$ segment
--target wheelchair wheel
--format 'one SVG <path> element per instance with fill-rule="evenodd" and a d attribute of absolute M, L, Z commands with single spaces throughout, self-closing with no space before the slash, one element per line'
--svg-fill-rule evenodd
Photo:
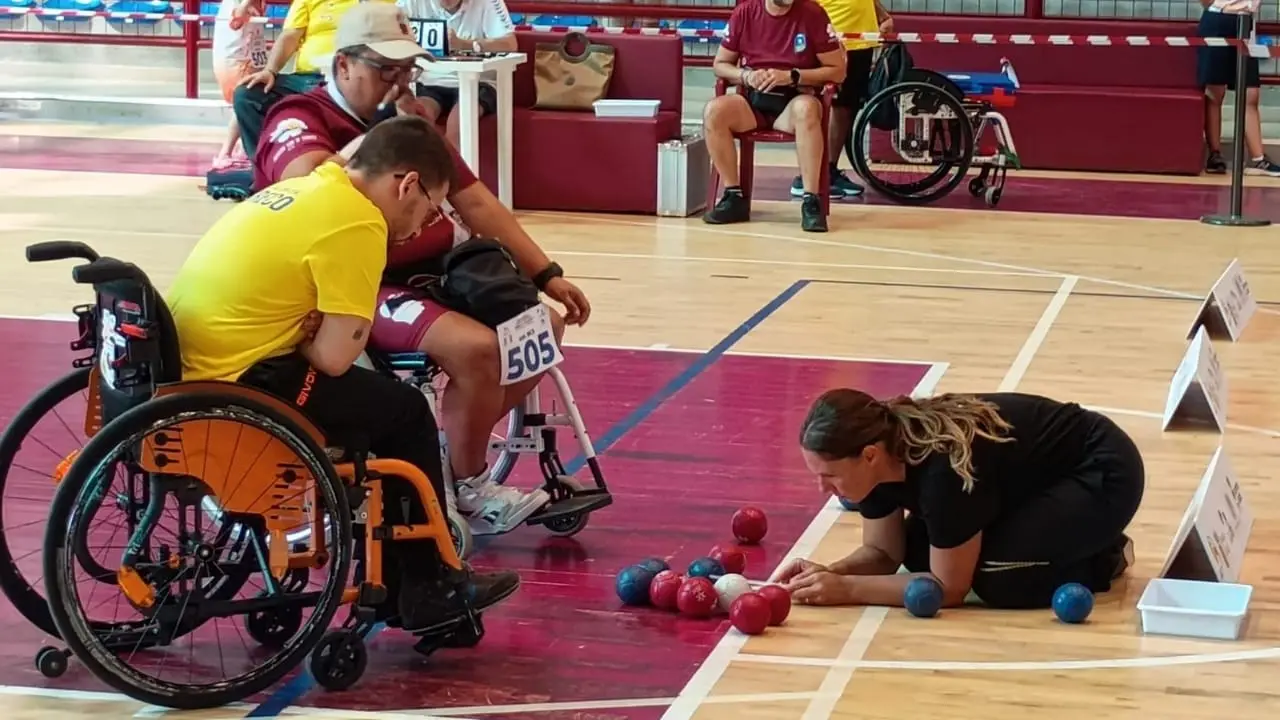
<path fill-rule="evenodd" d="M 958 96 L 945 85 L 919 80 L 900 83 L 884 89 L 869 100 L 855 120 L 852 137 L 854 170 L 876 191 L 904 204 L 919 205 L 935 202 L 948 194 L 964 180 L 973 158 L 975 141 L 972 123 Z M 880 121 L 890 115 L 897 118 L 897 124 L 886 132 L 873 132 Z"/>
<path fill-rule="evenodd" d="M 71 454 L 80 450 L 84 442 L 83 429 L 90 369 L 82 368 L 73 371 L 43 389 L 20 410 L 0 436 L 0 590 L 25 619 L 46 634 L 58 635 L 40 586 L 42 578 L 39 556 L 41 534 L 37 530 L 46 526 L 48 505 L 56 487 L 55 470 Z M 10 517 L 23 516 L 11 526 L 6 520 Z M 47 432 L 36 432 L 45 419 Z M 19 459 L 18 455 L 25 447 L 31 452 Z"/>
<path fill-rule="evenodd" d="M 267 403 L 238 394 L 191 394 L 163 396 L 131 409 L 104 427 L 71 464 L 50 508 L 44 551 L 46 593 L 54 624 L 72 652 L 103 682 L 141 702 L 179 709 L 205 709 L 236 702 L 265 689 L 298 666 L 326 632 L 342 599 L 351 565 L 352 523 L 345 490 L 326 454 L 299 425 Z M 111 602 L 80 588 L 77 544 L 101 539 L 115 540 L 115 553 L 103 563 L 117 568 L 115 607 L 130 615 L 130 630 L 105 631 L 87 618 L 86 607 Z M 96 501 L 109 494 L 108 486 L 119 476 L 142 475 L 150 492 L 136 528 L 124 539 L 88 527 Z M 272 646 L 249 647 L 241 632 L 247 617 L 271 612 L 289 616 L 296 607 L 305 615 L 292 637 L 286 637 L 280 620 L 270 623 Z M 244 568 L 247 562 L 257 569 L 236 598 L 201 583 L 201 578 Z M 326 530 L 315 533 L 311 555 L 295 552 L 285 540 L 287 531 L 304 523 Z M 224 553 L 218 542 L 227 527 L 247 530 L 250 546 L 235 557 Z M 285 580 L 302 566 L 317 571 L 301 589 Z M 217 643 L 217 657 L 203 645 Z M 214 518 L 207 509 L 210 502 L 219 510 Z M 223 641 L 231 645 L 231 655 L 224 654 Z"/>
<path fill-rule="evenodd" d="M 498 484 L 504 483 L 510 476 L 519 454 L 504 446 L 494 454 L 491 450 L 490 473 L 491 480 Z M 491 433 L 491 445 L 500 441 L 505 441 L 523 436 L 525 432 L 524 422 L 525 404 L 521 403 L 509 413 L 506 419 L 506 429 L 505 436 L 500 435 L 495 431 Z M 537 393 L 537 389 L 531 392 Z"/>

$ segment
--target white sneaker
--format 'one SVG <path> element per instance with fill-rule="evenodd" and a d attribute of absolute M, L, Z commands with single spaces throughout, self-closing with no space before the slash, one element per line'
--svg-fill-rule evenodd
<path fill-rule="evenodd" d="M 487 472 L 475 478 L 470 478 L 457 484 L 457 507 L 460 512 L 472 519 L 482 520 L 498 531 L 504 531 L 523 522 L 549 502 L 550 497 L 541 487 L 526 494 L 517 489 L 500 485 L 489 480 Z"/>

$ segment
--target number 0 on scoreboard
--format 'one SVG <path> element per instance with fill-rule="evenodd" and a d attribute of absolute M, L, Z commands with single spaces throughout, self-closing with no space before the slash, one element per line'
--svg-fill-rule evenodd
<path fill-rule="evenodd" d="M 448 55 L 448 34 L 446 21 L 437 19 L 411 19 L 410 23 L 414 33 L 416 41 L 436 58 L 442 58 Z"/>

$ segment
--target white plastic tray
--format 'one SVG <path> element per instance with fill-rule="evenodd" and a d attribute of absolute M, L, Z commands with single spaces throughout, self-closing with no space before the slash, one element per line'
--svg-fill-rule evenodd
<path fill-rule="evenodd" d="M 660 107 L 660 100 L 613 99 L 611 100 L 598 100 L 593 103 L 594 110 L 596 117 L 630 117 L 634 118 L 655 117 Z"/>
<path fill-rule="evenodd" d="M 1214 639 L 1233 640 L 1239 638 L 1253 589 L 1251 585 L 1156 578 L 1150 581 L 1136 605 L 1141 614 L 1143 633 L 1185 636 Z"/>

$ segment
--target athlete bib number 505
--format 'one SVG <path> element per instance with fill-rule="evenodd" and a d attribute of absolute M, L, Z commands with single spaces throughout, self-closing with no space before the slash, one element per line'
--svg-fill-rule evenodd
<path fill-rule="evenodd" d="M 502 385 L 510 385 L 524 381 L 562 363 L 565 358 L 556 343 L 547 307 L 540 304 L 499 325 L 497 330 L 500 346 Z"/>

